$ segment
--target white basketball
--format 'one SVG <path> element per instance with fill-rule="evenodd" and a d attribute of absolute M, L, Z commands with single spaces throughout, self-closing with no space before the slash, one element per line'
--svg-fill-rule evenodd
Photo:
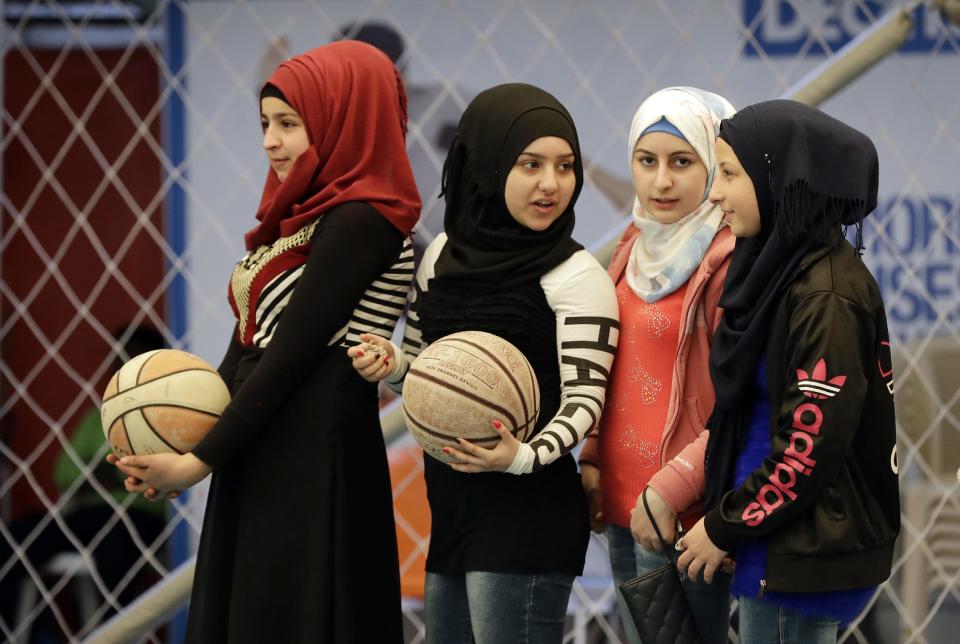
<path fill-rule="evenodd" d="M 230 400 L 229 390 L 215 369 L 197 356 L 180 350 L 162 349 L 138 355 L 123 365 L 112 378 L 104 394 L 101 409 L 101 420 L 106 439 L 117 456 L 168 452 L 184 453 L 192 449 L 215 423 Z"/>
<path fill-rule="evenodd" d="M 442 451 L 443 446 L 456 447 L 458 438 L 463 438 L 483 447 L 492 447 L 501 440 L 490 422 L 497 418 L 522 442 L 533 434 L 539 412 L 540 398 L 539 388 L 534 370 L 524 355 L 511 343 L 493 334 L 476 331 L 467 331 L 446 336 L 429 345 L 412 364 L 405 378 L 403 389 L 403 410 L 410 432 L 427 453 L 441 460 L 451 460 Z"/>

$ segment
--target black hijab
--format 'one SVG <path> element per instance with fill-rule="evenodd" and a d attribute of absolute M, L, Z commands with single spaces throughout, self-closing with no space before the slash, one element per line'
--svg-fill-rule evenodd
<path fill-rule="evenodd" d="M 446 204 L 444 225 L 448 239 L 437 261 L 436 276 L 429 287 L 497 286 L 503 288 L 538 279 L 583 247 L 571 238 L 575 222 L 574 205 L 583 185 L 583 168 L 577 134 L 572 118 L 560 102 L 544 90 L 527 84 L 511 83 L 493 87 L 478 94 L 464 112 L 443 168 L 443 194 Z M 566 211 L 543 232 L 533 231 L 516 222 L 508 211 L 504 197 L 506 178 L 520 154 L 534 139 L 552 135 L 566 140 L 573 150 L 576 187 Z"/>
<path fill-rule="evenodd" d="M 755 187 L 762 227 L 757 237 L 737 239 L 720 302 L 724 312 L 710 352 L 710 371 L 716 394 L 716 404 L 709 424 L 711 431 L 706 453 L 706 508 L 713 507 L 732 483 L 732 473 L 737 451 L 745 435 L 753 393 L 753 381 L 766 344 L 772 314 L 781 296 L 801 272 L 844 240 L 840 226 L 856 226 L 858 253 L 862 247 L 862 219 L 877 207 L 878 161 L 875 146 L 866 135 L 812 107 L 794 101 L 776 100 L 749 106 L 721 124 L 719 136 L 731 146 Z"/>

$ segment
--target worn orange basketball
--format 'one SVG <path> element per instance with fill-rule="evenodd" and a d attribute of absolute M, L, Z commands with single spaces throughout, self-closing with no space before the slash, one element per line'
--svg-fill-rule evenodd
<path fill-rule="evenodd" d="M 441 451 L 444 446 L 457 447 L 457 438 L 463 438 L 489 449 L 501 440 L 491 425 L 492 420 L 498 419 L 521 441 L 525 441 L 533 432 L 539 412 L 540 402 L 539 389 L 535 373 L 527 359 L 514 345 L 495 335 L 476 331 L 465 331 L 446 336 L 429 345 L 412 364 L 405 378 L 403 389 L 403 409 L 409 431 L 428 454 L 444 461 L 451 460 Z"/>
<path fill-rule="evenodd" d="M 111 379 L 104 394 L 101 409 L 102 426 L 108 443 L 118 456 L 167 452 L 184 453 L 190 450 L 202 439 L 217 420 L 230 399 L 229 391 L 215 369 L 197 356 L 180 350 L 160 349 L 136 356 L 124 364 Z"/>

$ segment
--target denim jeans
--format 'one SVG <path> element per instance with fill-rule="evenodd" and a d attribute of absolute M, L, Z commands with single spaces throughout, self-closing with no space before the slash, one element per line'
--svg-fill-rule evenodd
<path fill-rule="evenodd" d="M 805 615 L 753 597 L 739 596 L 739 607 L 740 641 L 744 644 L 836 644 L 839 620 L 824 617 L 822 618 Z"/>
<path fill-rule="evenodd" d="M 713 583 L 705 583 L 700 576 L 696 582 L 685 577 L 684 583 L 687 599 L 696 621 L 703 644 L 726 644 L 729 627 L 731 575 L 719 570 L 715 573 Z M 635 542 L 629 528 L 607 524 L 606 533 L 613 577 L 617 586 L 630 579 L 660 567 L 669 561 L 664 553 L 647 551 Z M 631 644 L 643 644 L 623 599 L 618 591 L 620 612 L 627 640 Z"/>
<path fill-rule="evenodd" d="M 426 573 L 425 604 L 426 640 L 430 644 L 558 644 L 563 640 L 566 611 L 574 577 L 570 575 L 554 573 L 534 574 L 513 574 L 476 571 L 456 574 Z"/>

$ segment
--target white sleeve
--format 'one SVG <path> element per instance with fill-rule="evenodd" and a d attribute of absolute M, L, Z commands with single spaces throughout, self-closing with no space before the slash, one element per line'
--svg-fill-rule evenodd
<path fill-rule="evenodd" d="M 403 335 L 402 347 L 394 347 L 394 355 L 398 357 L 392 370 L 384 381 L 389 388 L 397 393 L 401 393 L 404 379 L 413 361 L 425 347 L 422 336 L 418 311 L 418 304 L 423 295 L 427 290 L 429 280 L 435 276 L 435 264 L 446 241 L 446 233 L 441 233 L 430 243 L 425 251 L 408 294 L 408 305 Z"/>
<path fill-rule="evenodd" d="M 540 469 L 572 450 L 596 426 L 603 408 L 606 388 L 619 336 L 619 312 L 614 285 L 607 273 L 587 251 L 579 251 L 562 264 L 545 275 L 541 280 L 548 303 L 556 315 L 557 343 L 561 390 L 559 411 L 529 443 L 523 444 L 508 472 L 516 474 L 529 473 Z"/>

